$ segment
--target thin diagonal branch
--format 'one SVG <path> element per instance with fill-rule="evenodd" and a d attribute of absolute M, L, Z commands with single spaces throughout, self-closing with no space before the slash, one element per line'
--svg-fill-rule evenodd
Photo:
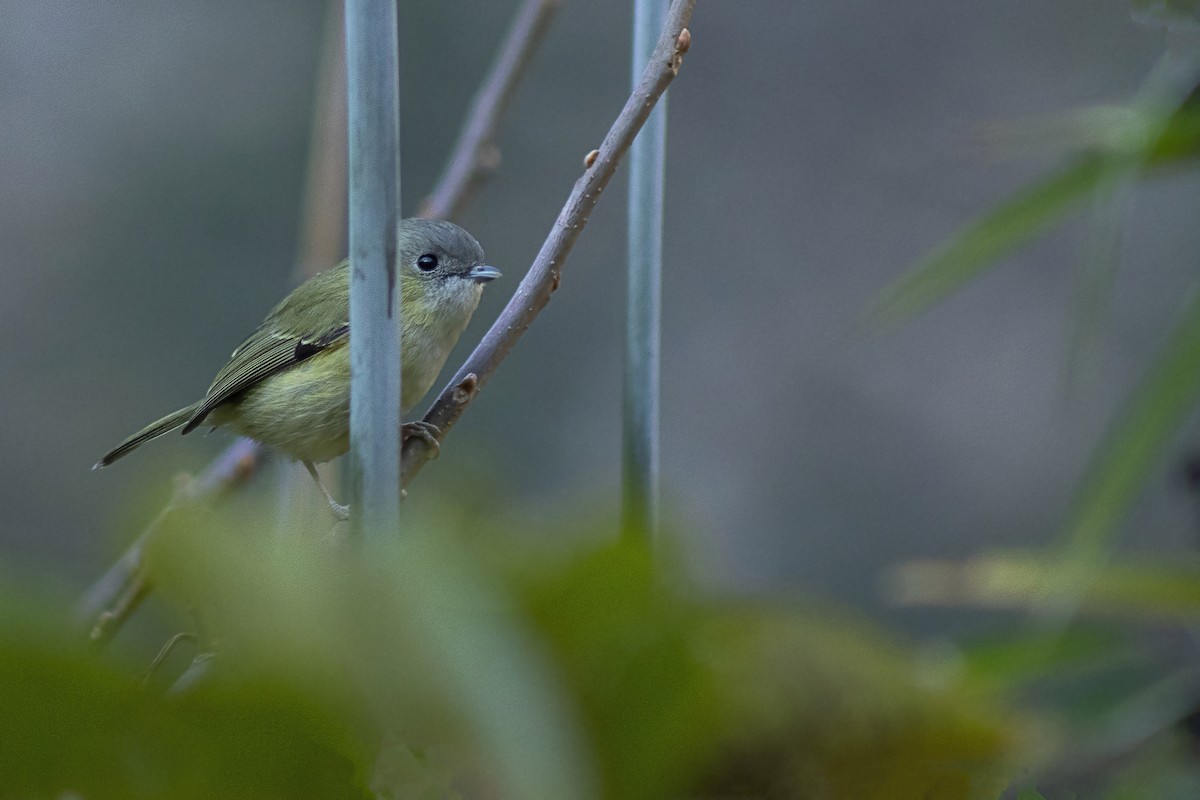
<path fill-rule="evenodd" d="M 559 0 L 525 0 L 515 16 L 506 38 L 485 80 L 474 98 L 471 111 L 444 171 L 432 191 L 422 202 L 418 215 L 429 218 L 454 219 L 459 217 L 474 198 L 479 188 L 499 165 L 499 153 L 494 141 L 500 119 L 511 103 L 519 82 L 546 33 L 559 5 Z"/>
<path fill-rule="evenodd" d="M 491 171 L 477 159 L 473 162 L 463 154 L 479 153 L 483 139 L 493 136 L 500 117 L 507 109 L 514 90 L 530 64 L 534 50 L 544 40 L 546 29 L 556 9 L 557 0 L 529 0 L 521 9 L 483 86 L 491 91 L 479 91 L 469 112 L 467 128 L 481 139 L 460 135 L 450 162 L 473 163 L 476 171 L 465 180 L 442 181 L 431 195 L 427 215 L 453 219 L 466 208 L 469 198 Z M 111 640 L 148 592 L 142 562 L 145 543 L 159 531 L 167 515 L 178 511 L 178 504 L 174 501 L 149 525 L 104 576 L 84 594 L 74 612 L 92 643 L 101 647 Z M 187 504 L 212 502 L 249 481 L 261 464 L 264 448 L 250 439 L 238 439 L 214 460 L 203 476 L 188 488 Z M 328 57 L 322 60 L 325 68 L 338 73 L 322 75 L 320 82 L 329 92 L 344 92 L 343 60 Z M 333 37 L 341 50 L 342 29 L 340 24 L 327 26 L 327 37 Z M 332 110 L 345 105 L 338 98 L 327 98 L 319 102 Z M 330 173 L 330 169 L 309 169 L 310 181 Z M 308 275 L 303 258 L 296 272 L 301 279 Z M 345 130 L 340 112 L 336 121 L 327 124 Z M 530 9 L 537 6 L 537 17 L 530 17 Z M 322 148 L 327 158 L 334 149 Z M 321 213 L 309 205 L 311 213 Z M 335 183 L 341 187 L 345 177 Z M 533 24 L 521 23 L 533 18 Z"/>
<path fill-rule="evenodd" d="M 677 75 L 692 37 L 686 27 L 696 0 L 674 0 L 661 35 L 643 75 L 599 149 L 587 156 L 585 173 L 578 179 L 551 232 L 515 294 L 484 338 L 430 408 L 424 419 L 438 427 L 443 438 L 482 386 L 487 381 L 543 308 L 559 285 L 565 261 L 587 222 L 602 192 L 614 175 L 620 159 L 626 153 L 657 102 Z M 431 456 L 430 444 L 415 437 L 408 440 L 403 448 L 401 482 L 406 486 Z"/>

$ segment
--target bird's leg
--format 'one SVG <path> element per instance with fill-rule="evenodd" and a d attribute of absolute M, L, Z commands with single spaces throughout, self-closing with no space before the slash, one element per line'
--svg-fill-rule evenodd
<path fill-rule="evenodd" d="M 311 461 L 305 460 L 302 462 L 322 493 L 329 505 L 335 517 L 338 521 L 348 521 L 350 516 L 350 509 L 348 505 L 343 505 L 336 502 L 324 485 L 314 465 Z"/>
<path fill-rule="evenodd" d="M 411 438 L 420 438 L 430 447 L 432 457 L 436 458 L 440 453 L 440 444 L 438 438 L 441 433 L 440 429 L 432 423 L 421 420 L 402 424 L 401 439 L 402 444 Z"/>

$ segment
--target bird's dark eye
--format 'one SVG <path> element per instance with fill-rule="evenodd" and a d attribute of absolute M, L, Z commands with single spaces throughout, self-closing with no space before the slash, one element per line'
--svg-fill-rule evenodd
<path fill-rule="evenodd" d="M 427 272 L 435 270 L 438 265 L 438 259 L 436 255 L 427 253 L 420 256 L 417 261 L 417 265 L 420 270 Z"/>

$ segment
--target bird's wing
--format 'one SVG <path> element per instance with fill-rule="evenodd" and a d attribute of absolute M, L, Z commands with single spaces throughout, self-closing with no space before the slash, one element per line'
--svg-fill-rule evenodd
<path fill-rule="evenodd" d="M 273 329 L 264 325 L 240 345 L 224 368 L 217 375 L 203 400 L 183 428 L 184 434 L 198 427 L 214 408 L 267 378 L 315 355 L 348 337 L 349 331 L 348 321 L 343 323 L 320 334 L 305 336 Z"/>
<path fill-rule="evenodd" d="M 346 339 L 349 335 L 347 266 L 344 262 L 337 267 L 308 280 L 271 311 L 262 324 L 233 353 L 229 361 L 216 376 L 204 399 L 183 427 L 184 434 L 198 427 L 215 407 L 245 391 L 270 376 L 287 369 Z M 328 320 L 323 329 L 313 331 L 313 318 Z"/>

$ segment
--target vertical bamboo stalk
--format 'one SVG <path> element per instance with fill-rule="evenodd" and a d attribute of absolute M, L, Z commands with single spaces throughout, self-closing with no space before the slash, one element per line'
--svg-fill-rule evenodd
<path fill-rule="evenodd" d="M 665 169 L 666 99 L 664 94 L 631 147 L 628 218 L 627 307 L 623 410 L 622 496 L 622 528 L 625 538 L 653 537 L 658 525 L 659 503 L 659 406 L 662 242 Z M 631 84 L 638 85 L 661 30 L 670 4 L 667 0 L 634 0 Z"/>
<path fill-rule="evenodd" d="M 351 443 L 352 517 L 354 532 L 378 539 L 392 535 L 398 528 L 400 495 L 400 352 L 401 310 L 399 281 L 395 261 L 400 200 L 397 0 L 346 0 L 345 13 L 348 95 L 350 297 L 351 354 Z"/>

